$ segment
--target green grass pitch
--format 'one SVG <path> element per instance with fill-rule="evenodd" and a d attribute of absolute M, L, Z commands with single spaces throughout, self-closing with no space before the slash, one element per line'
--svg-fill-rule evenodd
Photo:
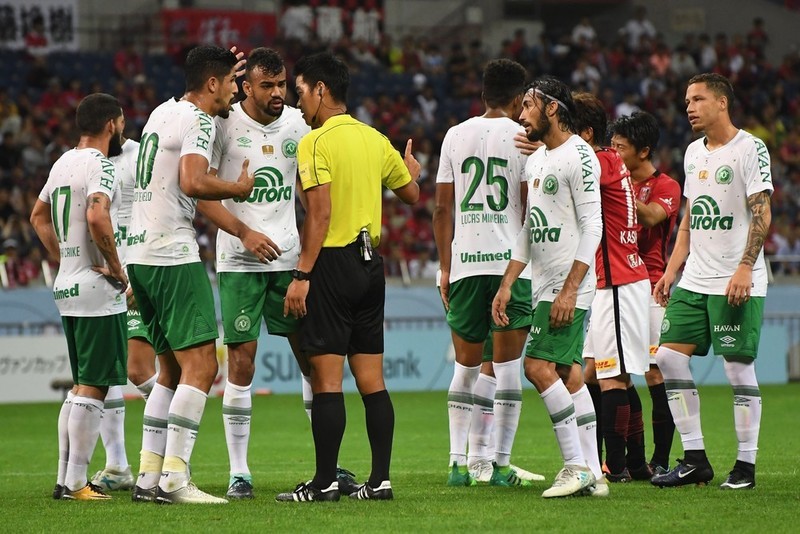
<path fill-rule="evenodd" d="M 735 460 L 736 445 L 729 387 L 701 387 L 703 425 L 707 449 L 717 476 L 711 486 L 660 490 L 642 482 L 612 486 L 609 499 L 577 498 L 545 500 L 539 496 L 549 483 L 535 483 L 533 488 L 446 487 L 448 436 L 445 392 L 393 394 L 396 418 L 392 476 L 395 498 L 393 502 L 276 503 L 274 495 L 313 475 L 313 450 L 310 429 L 299 395 L 256 397 L 249 460 L 257 494 L 255 500 L 219 506 L 161 506 L 131 503 L 129 493 L 115 493 L 112 502 L 53 501 L 51 495 L 57 465 L 56 422 L 59 408 L 58 404 L 0 405 L 0 514 L 4 532 L 283 532 L 306 531 L 346 532 L 537 531 L 580 532 L 618 531 L 653 532 L 797 532 L 800 519 L 800 482 L 798 478 L 800 435 L 800 384 L 762 387 L 764 407 L 755 491 L 728 492 L 717 489 Z M 526 388 L 520 424 L 512 462 L 552 479 L 561 463 L 549 420 L 536 393 Z M 202 489 L 223 496 L 228 478 L 228 463 L 221 418 L 221 399 L 213 398 L 208 403 L 192 460 L 194 480 Z M 348 422 L 339 462 L 364 479 L 369 471 L 369 450 L 363 423 L 363 407 L 357 395 L 347 395 Z M 137 469 L 143 401 L 131 401 L 127 405 L 126 433 L 129 460 Z M 640 388 L 645 413 L 649 455 L 649 397 L 645 388 Z M 89 474 L 103 465 L 104 454 L 99 444 Z M 672 457 L 681 457 L 680 443 L 676 436 Z"/>

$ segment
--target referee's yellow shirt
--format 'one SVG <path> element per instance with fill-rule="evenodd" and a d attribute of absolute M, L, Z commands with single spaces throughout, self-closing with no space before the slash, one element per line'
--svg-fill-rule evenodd
<path fill-rule="evenodd" d="M 374 246 L 378 245 L 381 232 L 382 206 L 382 184 L 391 189 L 397 189 L 409 183 L 412 179 L 399 153 L 383 134 L 348 115 L 344 114 L 331 117 L 319 128 L 311 131 L 301 139 L 298 149 L 298 168 L 303 191 L 330 182 L 331 206 L 331 216 L 329 228 L 322 247 L 343 247 L 355 241 L 362 227 L 368 229 Z"/>

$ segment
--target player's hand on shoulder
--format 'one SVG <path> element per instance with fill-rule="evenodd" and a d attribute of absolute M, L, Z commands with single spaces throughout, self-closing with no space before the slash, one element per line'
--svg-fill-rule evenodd
<path fill-rule="evenodd" d="M 421 166 L 414 156 L 412 152 L 412 139 L 408 139 L 404 155 L 404 163 L 412 177 L 412 179 L 416 181 L 419 177 L 421 172 Z"/>
<path fill-rule="evenodd" d="M 254 174 L 248 173 L 249 159 L 244 159 L 242 166 L 242 170 L 236 184 L 236 189 L 237 193 L 233 197 L 243 200 L 248 198 L 254 187 Z"/>
<path fill-rule="evenodd" d="M 529 140 L 524 132 L 518 132 L 513 139 L 515 148 L 517 148 L 523 155 L 528 156 L 532 154 L 543 144 L 541 141 L 533 142 Z"/>

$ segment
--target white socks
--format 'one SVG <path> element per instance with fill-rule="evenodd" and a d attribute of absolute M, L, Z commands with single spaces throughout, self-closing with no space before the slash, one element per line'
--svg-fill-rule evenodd
<path fill-rule="evenodd" d="M 472 464 L 475 460 L 484 459 L 490 460 L 494 455 L 494 440 L 493 436 L 494 418 L 494 400 L 497 381 L 494 377 L 480 373 L 473 389 L 473 408 L 469 432 L 468 464 Z"/>
<path fill-rule="evenodd" d="M 473 390 L 480 371 L 480 366 L 466 367 L 455 361 L 454 374 L 448 392 L 448 409 L 450 436 L 450 458 L 449 465 L 455 463 L 460 466 L 467 466 L 467 443 L 473 407 Z"/>
<path fill-rule="evenodd" d="M 738 440 L 738 449 L 737 460 L 755 465 L 758 446 L 758 441 L 762 408 L 761 396 L 756 377 L 754 362 L 746 363 L 730 361 L 725 360 L 724 365 L 726 374 L 733 388 L 734 400 L 734 416 L 735 428 Z"/>
<path fill-rule="evenodd" d="M 684 451 L 705 449 L 701 426 L 700 411 L 700 398 L 689 367 L 690 357 L 661 345 L 657 350 L 656 357 L 657 363 L 664 377 L 670 410 L 676 427 L 681 436 Z"/>
<path fill-rule="evenodd" d="M 188 482 L 189 476 L 187 466 L 190 459 L 207 399 L 206 393 L 192 386 L 180 384 L 177 388 L 169 409 L 168 428 L 162 475 L 158 485 L 163 491 L 172 492 L 184 487 Z"/>
<path fill-rule="evenodd" d="M 58 420 L 58 447 L 59 445 L 57 484 L 64 485 L 65 478 L 69 459 L 69 430 L 68 426 L 70 414 L 72 407 L 73 400 L 75 396 L 73 392 L 69 391 L 61 407 Z"/>
<path fill-rule="evenodd" d="M 589 391 L 585 383 L 578 392 L 571 395 L 575 409 L 576 421 L 576 425 L 578 429 L 582 451 L 589 467 L 598 480 L 603 475 L 597 453 L 597 417 Z"/>
<path fill-rule="evenodd" d="M 494 399 L 495 429 L 495 460 L 497 465 L 501 467 L 509 466 L 512 448 L 519 422 L 522 400 L 522 387 L 520 369 L 520 359 L 507 362 L 493 364 L 497 385 Z"/>
<path fill-rule="evenodd" d="M 123 386 L 110 386 L 105 397 L 100 427 L 100 433 L 106 456 L 105 468 L 121 471 L 129 467 L 125 447 L 124 425 L 125 419 L 125 404 L 123 398 Z"/>
<path fill-rule="evenodd" d="M 229 456 L 231 475 L 249 475 L 250 473 L 247 463 L 247 456 L 250 433 L 252 408 L 251 385 L 243 386 L 235 385 L 228 381 L 224 391 L 222 410 L 226 442 Z"/>
<path fill-rule="evenodd" d="M 165 453 L 167 438 L 167 428 L 169 409 L 175 392 L 157 383 L 153 387 L 145 406 L 143 422 L 143 431 L 140 470 L 140 477 L 137 483 L 140 487 L 147 489 L 154 487 L 159 481 L 161 474 L 162 464 Z M 157 461 L 156 457 L 161 460 Z"/>
<path fill-rule="evenodd" d="M 565 464 L 585 466 L 586 462 L 582 449 L 576 422 L 575 409 L 572 399 L 564 383 L 559 379 L 553 384 L 540 394 L 551 419 L 558 444 Z"/>
<path fill-rule="evenodd" d="M 144 382 L 141 384 L 135 386 L 145 401 L 147 401 L 151 393 L 153 388 L 157 381 L 158 373 L 156 373 Z"/>
<path fill-rule="evenodd" d="M 66 472 L 65 485 L 71 491 L 79 490 L 87 485 L 87 469 L 99 435 L 101 414 L 103 409 L 103 401 L 86 397 L 74 396 L 68 422 L 69 446 L 69 461 Z"/>

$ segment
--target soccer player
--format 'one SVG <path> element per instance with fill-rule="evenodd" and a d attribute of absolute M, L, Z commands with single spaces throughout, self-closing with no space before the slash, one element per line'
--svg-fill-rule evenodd
<path fill-rule="evenodd" d="M 218 370 L 215 347 L 217 329 L 211 286 L 201 261 L 193 223 L 197 199 L 248 198 L 255 180 L 247 172 L 248 161 L 243 161 L 238 181 L 230 182 L 208 174 L 215 134 L 214 115 L 227 116 L 237 90 L 236 82 L 238 62 L 234 52 L 213 46 L 199 46 L 190 51 L 185 64 L 186 92 L 180 100 L 170 99 L 154 110 L 143 130 L 138 158 L 131 227 L 127 242 L 128 269 L 136 302 L 159 359 L 159 375 L 145 407 L 141 460 L 138 480 L 132 495 L 134 501 L 157 501 L 163 503 L 226 503 L 222 499 L 206 494 L 190 483 L 188 466 L 209 391 Z"/>
<path fill-rule="evenodd" d="M 626 463 L 626 443 L 631 433 L 631 446 L 627 452 L 628 458 L 636 472 L 649 470 L 644 454 L 641 405 L 638 401 L 638 424 L 630 428 L 633 408 L 630 398 L 631 374 L 644 375 L 649 368 L 648 343 L 648 304 L 650 292 L 647 270 L 638 252 L 636 208 L 630 174 L 620 156 L 612 149 L 603 147 L 607 126 L 607 118 L 603 105 L 597 97 L 588 93 L 575 93 L 573 97 L 576 108 L 576 126 L 582 138 L 591 145 L 600 163 L 600 194 L 602 206 L 603 235 L 596 253 L 597 292 L 592 303 L 592 313 L 584 351 L 587 380 L 598 381 L 602 392 L 600 414 L 603 439 L 606 447 L 607 480 L 611 482 L 627 482 L 632 479 Z M 586 460 L 599 478 L 599 460 L 593 453 Z M 597 436 L 594 430 L 584 427 L 580 430 L 585 441 Z M 588 389 L 584 388 L 585 399 L 591 402 Z M 593 441 L 595 451 L 598 444 Z"/>
<path fill-rule="evenodd" d="M 104 403 L 104 411 L 101 422 L 100 434 L 106 455 L 105 468 L 94 475 L 92 483 L 106 491 L 132 489 L 135 481 L 128 463 L 125 447 L 124 425 L 126 408 L 123 398 L 123 386 L 111 386 L 107 394 Z M 128 302 L 127 325 L 128 376 L 146 400 L 156 380 L 155 354 L 149 341 L 149 336 L 133 299 L 132 290 L 129 286 L 126 292 Z M 126 264 L 125 251 L 127 244 L 127 231 L 129 227 L 132 207 L 136 165 L 139 143 L 131 139 L 123 139 L 121 154 L 108 158 L 114 163 L 117 181 L 119 185 L 121 202 L 117 214 L 116 244 L 121 263 Z"/>
<path fill-rule="evenodd" d="M 670 408 L 686 454 L 670 472 L 652 477 L 652 484 L 662 487 L 709 483 L 715 475 L 706 455 L 700 420 L 700 400 L 689 365 L 691 355 L 706 355 L 712 345 L 715 354 L 723 356 L 726 375 L 733 388 L 735 429 L 738 440 L 737 459 L 726 480 L 720 486 L 724 489 L 751 489 L 755 487 L 755 465 L 762 408 L 755 367 L 767 286 L 767 273 L 763 253 L 763 245 L 771 222 L 770 197 L 773 190 L 769 153 L 762 140 L 733 126 L 729 113 L 734 97 L 732 84 L 720 74 L 699 74 L 689 80 L 685 98 L 688 118 L 693 131 L 706 134 L 687 147 L 684 163 L 686 207 L 674 249 L 663 275 L 654 288 L 654 296 L 666 309 L 656 359 L 665 381 Z M 686 262 L 683 275 L 672 295 L 670 290 L 678 270 Z"/>
<path fill-rule="evenodd" d="M 342 385 L 344 362 L 347 357 L 364 404 L 367 430 L 372 454 L 372 468 L 369 479 L 349 496 L 361 500 L 391 500 L 393 493 L 389 476 L 394 426 L 394 409 L 383 378 L 385 279 L 382 259 L 375 248 L 380 241 L 382 185 L 390 189 L 405 203 L 413 205 L 419 198 L 418 178 L 421 167 L 411 153 L 411 139 L 407 143 L 404 160 L 383 135 L 349 116 L 346 105 L 349 74 L 346 64 L 328 52 L 303 57 L 296 65 L 296 89 L 304 119 L 313 130 L 301 139 L 298 149 L 299 176 L 307 197 L 307 211 L 299 260 L 286 294 L 284 312 L 301 318 L 301 350 L 309 357 L 313 395 L 312 408 L 312 431 L 315 443 L 316 471 L 313 479 L 277 496 L 276 500 L 287 502 L 336 501 L 340 499 L 336 468 L 346 417 Z"/>
<path fill-rule="evenodd" d="M 492 324 L 491 305 L 517 235 L 521 229 L 527 192 L 524 179 L 525 157 L 513 145 L 513 137 L 521 128 L 511 117 L 519 112 L 526 76 L 525 68 L 512 60 L 499 59 L 490 62 L 485 68 L 483 82 L 484 113 L 449 129 L 443 141 L 437 178 L 436 205 L 433 216 L 434 232 L 441 268 L 440 292 L 451 330 L 456 358 L 454 373 L 448 392 L 448 409 L 450 432 L 450 468 L 447 484 L 451 486 L 475 485 L 467 464 L 467 443 L 475 402 L 473 391 L 480 372 L 484 346 L 488 334 L 492 332 L 493 348 L 493 367 L 497 392 L 492 395 L 496 441 L 493 471 L 489 481 L 492 486 L 530 485 L 530 481 L 522 480 L 510 466 L 510 455 L 520 416 L 522 387 L 520 375 L 520 358 L 530 326 L 530 271 L 526 270 L 513 285 L 512 298 L 508 304 L 509 323 L 503 327 Z"/>
<path fill-rule="evenodd" d="M 680 201 L 680 185 L 666 174 L 658 172 L 652 162 L 652 155 L 659 142 L 659 126 L 654 116 L 646 112 L 637 112 L 629 116 L 621 117 L 611 124 L 610 130 L 612 147 L 619 153 L 631 175 L 636 201 L 637 216 L 640 227 L 638 234 L 639 253 L 647 268 L 652 289 L 663 274 L 667 259 L 667 249 L 676 222 Z M 663 376 L 656 363 L 655 357 L 664 310 L 651 296 L 649 311 L 650 366 L 645 376 L 652 402 L 652 421 L 654 448 L 649 465 L 653 474 L 664 474 L 667 470 L 675 426 L 669 408 Z M 634 396 L 628 395 L 633 402 Z M 636 390 L 629 388 L 629 393 Z M 635 417 L 632 409 L 631 418 Z"/>
<path fill-rule="evenodd" d="M 539 392 L 550 415 L 564 463 L 551 488 L 543 491 L 543 497 L 561 497 L 587 492 L 597 493 L 596 477 L 587 465 L 576 420 L 588 421 L 597 418 L 590 401 L 582 404 L 586 413 L 576 414 L 576 406 L 568 388 L 578 392 L 582 383 L 583 322 L 595 292 L 596 279 L 592 267 L 602 232 L 602 224 L 599 187 L 600 167 L 592 147 L 575 134 L 575 105 L 567 85 L 552 77 L 546 76 L 537 79 L 525 93 L 520 119 L 530 140 L 545 143 L 527 160 L 526 171 L 528 182 L 528 216 L 519 235 L 492 306 L 493 320 L 500 326 L 511 324 L 505 308 L 512 296 L 511 287 L 530 262 L 531 268 L 533 313 L 530 338 L 526 351 L 525 374 Z"/>
<path fill-rule="evenodd" d="M 225 342 L 228 349 L 228 373 L 223 402 L 223 417 L 230 464 L 229 498 L 253 498 L 252 476 L 247 463 L 252 407 L 251 389 L 260 326 L 262 316 L 270 334 L 287 337 L 303 374 L 303 397 L 309 413 L 312 400 L 308 361 L 300 354 L 296 318 L 283 315 L 283 299 L 300 252 L 295 213 L 296 151 L 299 140 L 310 131 L 299 110 L 284 105 L 287 87 L 285 65 L 279 54 L 269 48 L 256 48 L 248 56 L 242 88 L 247 97 L 243 102 L 234 104 L 229 118 L 216 118 L 217 133 L 212 160 L 212 173 L 219 171 L 222 176 L 233 176 L 243 159 L 250 160 L 255 170 L 256 187 L 246 200 L 222 200 L 224 208 L 242 222 L 262 234 L 276 257 L 268 262 L 250 253 L 237 238 L 220 229 L 217 239 L 217 267 Z M 340 490 L 354 492 L 357 488 L 350 473 L 340 468 L 337 472 Z M 201 208 L 208 211 L 210 201 L 203 201 Z M 278 244 L 265 236 L 273 236 Z"/>
<path fill-rule="evenodd" d="M 66 336 L 74 386 L 61 408 L 58 424 L 59 446 L 59 469 L 53 497 L 77 500 L 105 500 L 111 497 L 87 480 L 87 468 L 99 435 L 101 416 L 108 387 L 126 384 L 125 305 L 124 294 L 128 281 L 117 252 L 114 236 L 116 212 L 120 201 L 114 166 L 107 156 L 119 153 L 124 120 L 121 107 L 116 98 L 106 94 L 95 93 L 83 98 L 76 111 L 76 123 L 81 135 L 78 146 L 62 155 L 54 165 L 31 214 L 31 222 L 38 236 L 51 255 L 60 257 L 60 264 L 53 291 Z"/>

